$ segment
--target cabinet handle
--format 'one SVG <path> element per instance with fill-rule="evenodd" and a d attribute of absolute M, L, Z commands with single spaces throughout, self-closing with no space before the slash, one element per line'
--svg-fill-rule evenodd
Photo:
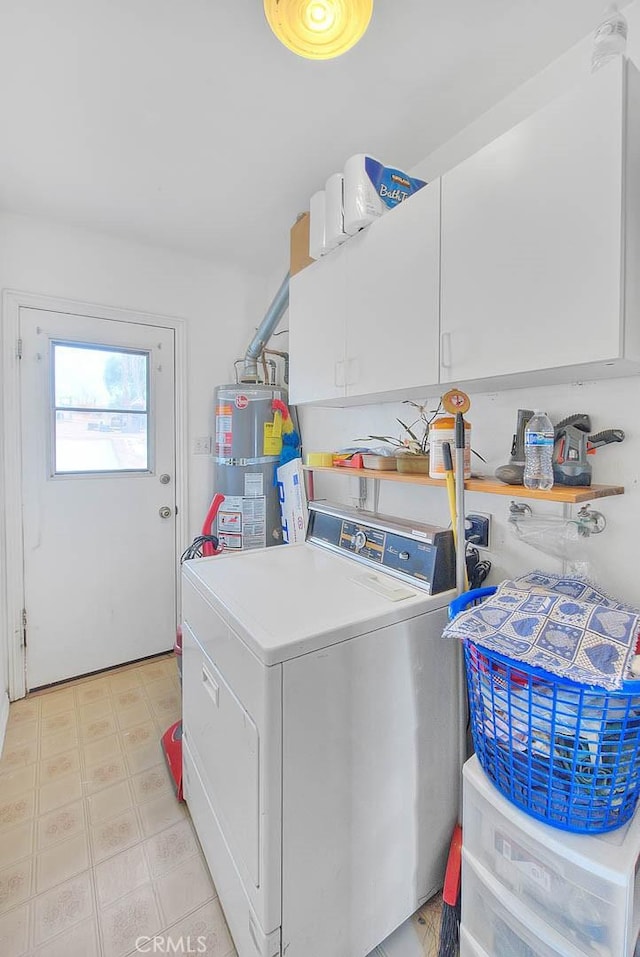
<path fill-rule="evenodd" d="M 336 387 L 345 387 L 345 362 L 342 360 L 335 362 L 334 382 Z"/>
<path fill-rule="evenodd" d="M 219 686 L 205 665 L 203 663 L 202 670 L 202 680 L 205 689 L 211 698 L 215 706 L 219 707 Z"/>
<path fill-rule="evenodd" d="M 441 334 L 441 365 L 445 368 L 450 368 L 452 363 L 451 348 L 451 332 L 445 332 Z"/>
<path fill-rule="evenodd" d="M 358 382 L 359 376 L 359 360 L 356 358 L 349 358 L 346 363 L 347 373 L 345 384 L 347 386 L 353 386 Z"/>

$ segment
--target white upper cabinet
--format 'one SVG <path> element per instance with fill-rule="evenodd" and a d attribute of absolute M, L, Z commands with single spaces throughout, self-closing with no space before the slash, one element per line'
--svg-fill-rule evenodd
<path fill-rule="evenodd" d="M 636 371 L 638 359 L 639 185 L 640 179 L 638 87 L 639 73 L 621 59 L 587 78 L 578 88 L 556 100 L 447 173 L 442 180 L 441 382 L 471 382 L 485 388 L 488 381 L 515 375 L 526 383 L 566 380 L 588 374 L 596 376 Z"/>
<path fill-rule="evenodd" d="M 383 401 L 438 383 L 440 180 L 426 186 L 325 257 L 292 277 L 289 309 L 291 366 L 290 399 L 292 403 L 343 400 L 336 403 Z"/>
<path fill-rule="evenodd" d="M 346 248 L 340 246 L 334 253 L 305 268 L 291 278 L 289 307 L 290 401 L 296 403 L 330 400 L 345 397 Z"/>
<path fill-rule="evenodd" d="M 348 396 L 371 399 L 390 398 L 389 393 L 402 392 L 438 383 L 440 207 L 440 181 L 436 180 L 422 189 L 348 242 L 346 357 L 346 391 Z"/>
<path fill-rule="evenodd" d="M 454 382 L 475 391 L 639 373 L 640 369 L 640 74 L 632 63 L 621 59 L 610 64 L 503 135 L 292 279 L 290 312 L 291 402 L 359 403 L 423 395 Z"/>

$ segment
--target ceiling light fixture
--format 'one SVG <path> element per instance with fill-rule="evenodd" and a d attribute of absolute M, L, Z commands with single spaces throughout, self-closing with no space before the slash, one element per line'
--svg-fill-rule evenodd
<path fill-rule="evenodd" d="M 365 33 L 372 15 L 373 0 L 264 0 L 265 16 L 274 34 L 289 49 L 300 56 L 311 59 L 327 59 L 339 56 L 355 45 Z"/>

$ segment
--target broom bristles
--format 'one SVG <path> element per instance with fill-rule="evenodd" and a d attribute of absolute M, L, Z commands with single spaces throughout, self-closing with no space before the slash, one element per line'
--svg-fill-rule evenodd
<path fill-rule="evenodd" d="M 454 905 L 450 905 L 443 901 L 441 918 L 438 957 L 456 957 L 459 953 L 460 900 Z"/>

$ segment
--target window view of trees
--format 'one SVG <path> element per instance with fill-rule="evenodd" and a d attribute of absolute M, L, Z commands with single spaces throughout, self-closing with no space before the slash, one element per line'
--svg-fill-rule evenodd
<path fill-rule="evenodd" d="M 55 433 L 54 472 L 59 473 L 95 471 L 144 470 L 148 469 L 148 354 L 139 352 L 129 352 L 78 344 L 53 343 L 53 364 L 55 407 Z"/>

